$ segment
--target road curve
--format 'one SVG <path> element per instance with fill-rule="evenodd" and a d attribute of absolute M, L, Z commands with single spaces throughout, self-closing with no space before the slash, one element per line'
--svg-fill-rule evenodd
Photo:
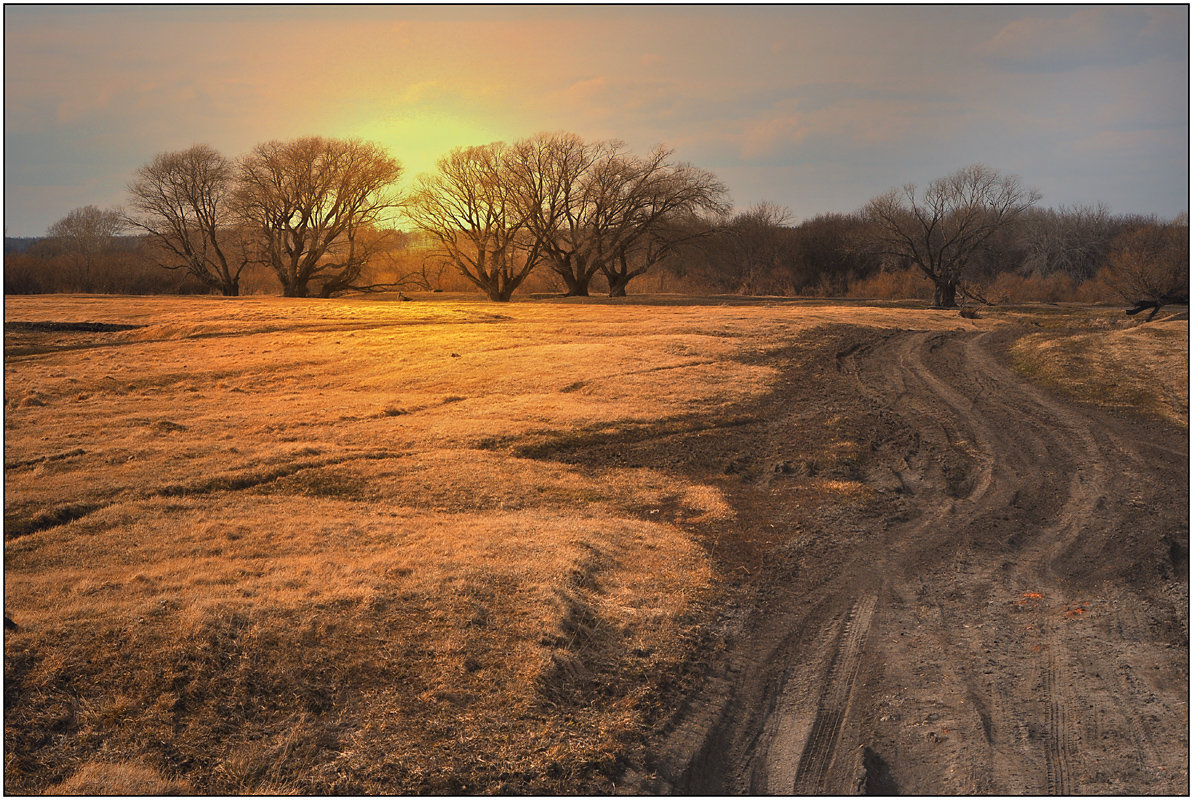
<path fill-rule="evenodd" d="M 868 479 L 892 489 L 899 510 L 872 528 L 813 594 L 794 584 L 742 641 L 660 750 L 661 789 L 689 793 L 847 794 L 856 793 L 972 794 L 1185 794 L 1188 790 L 1188 630 L 1179 606 L 1188 599 L 1179 556 L 1188 541 L 1188 434 L 1118 419 L 1073 405 L 1028 383 L 1006 366 L 1007 333 L 889 331 L 862 335 L 836 358 L 837 376 L 885 421 L 871 446 Z"/>

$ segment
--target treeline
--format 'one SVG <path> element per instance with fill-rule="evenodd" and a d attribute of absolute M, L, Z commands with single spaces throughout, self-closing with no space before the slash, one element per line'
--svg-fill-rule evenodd
<path fill-rule="evenodd" d="M 1029 209 L 990 235 L 962 264 L 955 265 L 958 290 L 975 301 L 1117 303 L 1154 295 L 1188 293 L 1188 219 L 1165 220 L 1144 215 L 1112 215 L 1101 205 L 1055 209 Z M 766 203 L 733 216 L 709 236 L 662 265 L 686 291 L 730 294 L 936 300 L 936 283 L 916 261 L 912 249 L 891 253 L 876 243 L 875 224 L 865 211 L 843 214 L 823 214 L 794 226 L 787 224 L 784 210 Z"/>
<path fill-rule="evenodd" d="M 158 155 L 132 175 L 124 209 L 81 208 L 67 214 L 41 240 L 6 240 L 4 292 L 217 293 L 277 293 L 297 297 L 374 291 L 479 289 L 493 300 L 509 300 L 517 291 L 625 295 L 632 282 L 637 291 L 758 295 L 923 298 L 946 307 L 965 300 L 1001 302 L 1042 301 L 1113 302 L 1188 293 L 1188 217 L 1170 221 L 1134 215 L 1112 215 L 1102 206 L 1036 209 L 1040 197 L 1011 177 L 977 164 L 919 188 L 910 185 L 883 193 L 852 214 L 826 214 L 793 225 L 786 209 L 767 203 L 732 214 L 725 186 L 711 173 L 675 159 L 666 147 L 638 156 L 616 141 L 589 142 L 569 132 L 452 150 L 406 191 L 398 189 L 403 167 L 382 148 L 372 143 L 316 137 L 262 143 L 240 159 L 231 159 L 204 145 Z"/>

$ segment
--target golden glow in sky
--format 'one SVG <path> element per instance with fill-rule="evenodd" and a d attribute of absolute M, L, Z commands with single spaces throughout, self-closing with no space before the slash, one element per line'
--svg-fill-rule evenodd
<path fill-rule="evenodd" d="M 234 157 L 261 141 L 314 134 L 372 139 L 390 148 L 412 178 L 453 147 L 567 129 L 589 138 L 620 138 L 641 152 L 662 141 L 727 182 L 738 207 L 766 200 L 790 207 L 796 220 L 826 211 L 850 211 L 893 184 L 927 181 L 974 161 L 1019 175 L 1043 191 L 1045 205 L 1105 201 L 1113 211 L 1173 214 L 1186 209 L 1188 190 L 1188 8 L 1183 6 L 286 6 L 9 6 L 5 8 L 6 227 L 11 235 L 36 235 L 75 206 L 120 204 L 130 173 L 158 152 L 205 142 Z"/>

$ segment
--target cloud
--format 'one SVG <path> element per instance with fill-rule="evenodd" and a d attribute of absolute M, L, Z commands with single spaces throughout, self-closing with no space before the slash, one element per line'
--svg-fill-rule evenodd
<path fill-rule="evenodd" d="M 686 79 L 652 78 L 636 73 L 604 74 L 575 81 L 563 88 L 546 94 L 538 101 L 527 107 L 526 112 L 551 122 L 558 127 L 582 128 L 586 122 L 606 128 L 611 120 L 618 122 L 618 130 L 611 130 L 599 135 L 625 139 L 628 130 L 658 139 L 664 131 L 683 126 L 689 120 L 707 121 L 709 108 L 716 107 L 718 100 L 694 82 Z"/>
<path fill-rule="evenodd" d="M 838 100 L 806 103 L 801 100 L 790 100 L 776 103 L 768 113 L 747 120 L 741 127 L 739 141 L 741 156 L 748 160 L 769 158 L 792 150 L 813 140 L 841 152 L 851 149 L 868 148 L 916 139 L 927 141 L 955 135 L 979 115 L 975 109 L 947 95 L 925 97 L 915 93 L 900 95 L 873 94 L 856 87 L 842 89 L 842 95 Z"/>
<path fill-rule="evenodd" d="M 811 129 L 801 114 L 796 112 L 752 121 L 746 124 L 740 138 L 741 154 L 743 158 L 752 159 L 771 155 L 780 150 L 797 144 L 807 137 Z"/>
<path fill-rule="evenodd" d="M 1177 152 L 1184 139 L 1184 131 L 1169 129 L 1141 129 L 1137 130 L 1105 130 L 1097 132 L 1073 142 L 1072 149 L 1075 153 L 1096 155 L 1100 158 L 1114 157 L 1134 160 L 1145 154 L 1157 152 Z"/>
<path fill-rule="evenodd" d="M 1069 183 L 1102 167 L 1099 152 L 1120 170 L 1142 175 L 1149 164 L 1169 165 L 1188 154 L 1188 10 L 1183 6 L 685 6 L 651 7 L 477 6 L 7 6 L 5 10 L 6 181 L 10 230 L 40 230 L 70 208 L 117 194 L 128 173 L 154 153 L 205 141 L 233 156 L 266 139 L 315 134 L 364 137 L 384 143 L 416 174 L 452 147 L 513 139 L 546 130 L 571 130 L 588 139 L 625 139 L 631 150 L 642 151 L 661 141 L 676 147 L 681 158 L 749 182 L 733 192 L 750 201 L 770 199 L 807 214 L 815 205 L 853 201 L 838 187 L 857 184 L 859 193 L 930 178 L 976 159 L 1019 172 L 1029 181 L 1041 169 L 1063 165 Z M 30 194 L 23 187 L 64 186 L 76 180 L 80 186 L 103 170 L 94 200 L 68 195 Z M 1171 128 L 1172 137 L 1131 145 L 1115 132 Z M 1183 190 L 1185 175 L 1166 176 Z M 1091 196 L 1121 205 L 1114 195 Z"/>
<path fill-rule="evenodd" d="M 609 79 L 603 75 L 574 82 L 561 92 L 562 96 L 573 101 L 586 102 L 604 93 L 609 85 Z"/>
<path fill-rule="evenodd" d="M 1102 67 L 1126 66 L 1155 58 L 1179 58 L 1187 52 L 1188 9 L 1100 6 L 1077 10 L 1062 18 L 1028 17 L 1010 22 L 985 44 L 982 54 L 994 64 L 1012 71 L 1031 72 L 1059 72 L 1093 66 Z"/>

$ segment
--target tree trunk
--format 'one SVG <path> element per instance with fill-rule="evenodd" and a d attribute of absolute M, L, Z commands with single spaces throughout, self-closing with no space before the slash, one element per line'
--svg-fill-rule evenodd
<path fill-rule="evenodd" d="M 942 280 L 935 283 L 933 306 L 937 308 L 956 308 L 957 304 L 956 300 L 957 286 L 956 282 Z"/>
<path fill-rule="evenodd" d="M 308 296 L 308 286 L 304 283 L 296 283 L 283 286 L 283 296 L 287 297 L 304 298 Z"/>
<path fill-rule="evenodd" d="M 609 297 L 625 297 L 627 285 L 631 279 L 645 272 L 646 268 L 637 269 L 631 271 L 628 266 L 628 259 L 626 254 L 623 252 L 617 256 L 617 263 L 612 263 L 602 269 L 609 287 Z M 620 270 L 616 269 L 620 265 Z"/>
<path fill-rule="evenodd" d="M 223 296 L 234 297 L 239 296 L 239 287 L 238 282 L 233 281 L 224 284 L 219 287 Z"/>
<path fill-rule="evenodd" d="M 555 270 L 563 279 L 567 288 L 565 296 L 589 296 L 589 282 L 584 279 L 582 275 L 577 275 L 569 270 Z"/>
<path fill-rule="evenodd" d="M 509 300 L 515 287 L 511 287 L 502 280 L 499 274 L 487 275 L 482 287 L 489 300 L 496 302 L 505 302 Z"/>

